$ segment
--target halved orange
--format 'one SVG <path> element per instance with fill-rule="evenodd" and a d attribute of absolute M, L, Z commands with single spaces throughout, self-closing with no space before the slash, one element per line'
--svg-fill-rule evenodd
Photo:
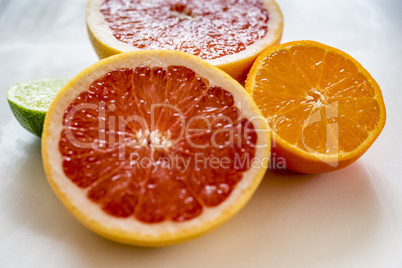
<path fill-rule="evenodd" d="M 274 0 L 248 0 L 244 1 L 222 0 L 139 0 L 89 0 L 86 13 L 86 21 L 90 39 L 99 57 L 103 58 L 123 52 L 127 52 L 142 49 L 159 49 L 178 50 L 195 55 L 220 68 L 239 81 L 244 80 L 254 60 L 265 48 L 279 43 L 282 35 L 283 21 L 282 13 Z"/>
<path fill-rule="evenodd" d="M 272 151 L 276 153 L 276 157 L 284 157 L 288 168 L 303 173 L 313 173 L 333 171 L 344 167 L 354 162 L 371 146 L 383 129 L 386 119 L 386 111 L 380 87 L 368 72 L 354 59 L 344 52 L 320 43 L 311 41 L 295 41 L 267 49 L 258 57 L 249 74 L 246 83 L 246 88 L 253 98 L 263 114 L 268 120 L 272 131 L 273 145 Z"/>
<path fill-rule="evenodd" d="M 124 243 L 147 246 L 161 246 L 180 242 L 200 235 L 216 227 L 230 218 L 240 210 L 250 198 L 260 182 L 268 166 L 270 147 L 270 136 L 265 120 L 249 95 L 239 83 L 222 71 L 194 56 L 178 51 L 162 51 L 155 50 L 124 53 L 102 60 L 77 75 L 61 90 L 52 103 L 46 116 L 42 138 L 42 151 L 44 167 L 49 182 L 58 196 L 75 217 L 90 229 L 107 238 Z"/>

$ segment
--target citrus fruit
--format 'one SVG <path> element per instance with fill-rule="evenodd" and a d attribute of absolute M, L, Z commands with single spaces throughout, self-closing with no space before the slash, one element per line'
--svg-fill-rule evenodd
<path fill-rule="evenodd" d="M 53 101 L 46 116 L 42 141 L 42 155 L 47 178 L 57 195 L 77 219 L 90 229 L 107 238 L 124 243 L 147 246 L 161 246 L 180 242 L 200 235 L 229 219 L 245 205 L 257 187 L 266 170 L 270 151 L 270 135 L 265 120 L 249 95 L 239 83 L 222 71 L 196 57 L 180 51 L 146 50 L 125 53 L 104 59 L 80 73 L 63 88 Z"/>
<path fill-rule="evenodd" d="M 40 137 L 42 133 L 43 125 L 46 113 L 51 102 L 57 93 L 68 81 L 68 79 L 60 78 L 43 78 L 41 79 L 35 79 L 19 83 L 12 86 L 7 90 L 6 96 L 10 107 L 14 115 L 20 124 L 28 131 Z"/>
<path fill-rule="evenodd" d="M 99 57 L 104 58 L 119 53 L 142 49 L 157 49 L 178 50 L 195 55 L 220 68 L 239 81 L 245 78 L 253 62 L 259 53 L 267 47 L 279 43 L 282 35 L 283 19 L 280 9 L 274 0 L 245 0 L 241 1 L 225 0 L 133 0 L 129 1 L 117 0 L 89 0 L 86 13 L 86 21 L 90 39 Z"/>
<path fill-rule="evenodd" d="M 320 43 L 311 41 L 296 41 L 270 48 L 263 52 L 255 62 L 247 78 L 246 87 L 264 116 L 268 119 L 272 134 L 273 141 L 272 150 L 277 156 L 285 159 L 288 168 L 303 173 L 311 173 L 326 172 L 342 168 L 354 162 L 371 146 L 383 129 L 386 119 L 386 111 L 380 87 L 368 72 L 354 59 L 344 52 Z"/>

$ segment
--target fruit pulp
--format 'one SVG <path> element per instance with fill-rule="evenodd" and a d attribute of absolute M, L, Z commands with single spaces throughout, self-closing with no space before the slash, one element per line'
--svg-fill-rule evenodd
<path fill-rule="evenodd" d="M 210 60 L 237 53 L 244 50 L 249 46 L 266 35 L 268 31 L 267 25 L 269 18 L 268 12 L 260 0 L 206 0 L 202 1 L 196 0 L 179 1 L 175 0 L 134 0 L 130 1 L 116 0 L 106 0 L 102 5 L 100 10 L 116 39 L 140 49 L 159 49 L 178 50 L 198 56 L 203 59 Z"/>
<path fill-rule="evenodd" d="M 81 93 L 69 106 L 64 115 L 64 125 L 59 144 L 59 150 L 62 156 L 64 173 L 73 183 L 87 192 L 87 197 L 102 208 L 107 213 L 116 217 L 134 217 L 142 222 L 155 223 L 167 220 L 181 222 L 195 218 L 202 213 L 205 208 L 217 206 L 226 200 L 236 185 L 242 178 L 242 173 L 250 168 L 255 152 L 257 137 L 253 124 L 242 116 L 240 110 L 235 104 L 232 94 L 220 87 L 214 86 L 191 70 L 182 66 L 169 66 L 165 68 L 141 66 L 134 69 L 124 68 L 111 71 L 92 83 L 89 89 Z"/>
<path fill-rule="evenodd" d="M 370 133 L 378 124 L 380 120 L 380 109 L 379 104 L 375 97 L 375 91 L 372 85 L 352 61 L 334 52 L 316 47 L 295 46 L 288 49 L 281 50 L 272 54 L 264 60 L 263 66 L 256 75 L 256 84 L 254 89 L 253 96 L 262 112 L 269 120 L 271 128 L 282 138 L 289 143 L 314 153 L 329 154 L 336 154 L 340 152 L 350 152 L 359 147 L 361 143 L 369 137 Z M 289 79 L 289 74 L 292 74 L 292 79 Z"/>

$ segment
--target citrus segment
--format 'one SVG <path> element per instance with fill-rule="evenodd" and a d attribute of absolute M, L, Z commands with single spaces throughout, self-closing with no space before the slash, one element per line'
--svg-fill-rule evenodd
<path fill-rule="evenodd" d="M 117 53 L 143 49 L 157 49 L 178 50 L 198 56 L 221 68 L 237 79 L 244 78 L 256 57 L 264 48 L 279 43 L 282 32 L 282 15 L 274 0 L 248 0 L 244 1 L 218 0 L 194 1 L 196 0 L 180 1 L 170 0 L 166 1 L 156 0 L 147 1 L 141 0 L 124 1 L 120 0 L 89 0 L 86 19 L 91 41 L 100 58 L 108 57 Z"/>
<path fill-rule="evenodd" d="M 119 55 L 102 61 L 80 74 L 66 86 L 53 103 L 46 120 L 43 142 L 44 165 L 49 181 L 62 200 L 79 219 L 91 229 L 109 238 L 130 244 L 149 245 L 161 245 L 173 243 L 196 236 L 216 226 L 234 214 L 250 197 L 261 179 L 266 168 L 267 159 L 258 165 L 253 165 L 254 160 L 267 158 L 269 152 L 269 137 L 267 133 L 258 131 L 266 129 L 262 121 L 256 121 L 252 118 L 260 115 L 258 109 L 241 86 L 222 72 L 192 56 L 176 51 L 145 51 Z"/>
<path fill-rule="evenodd" d="M 385 108 L 380 88 L 367 71 L 355 60 L 345 53 L 338 50 L 316 42 L 308 41 L 296 41 L 268 49 L 262 53 L 253 66 L 247 79 L 246 88 L 252 95 L 263 115 L 268 119 L 270 126 L 274 133 L 273 138 L 275 140 L 277 155 L 285 157 L 289 168 L 299 172 L 312 173 L 330 171 L 341 168 L 353 162 L 365 152 L 379 135 L 385 123 Z"/>

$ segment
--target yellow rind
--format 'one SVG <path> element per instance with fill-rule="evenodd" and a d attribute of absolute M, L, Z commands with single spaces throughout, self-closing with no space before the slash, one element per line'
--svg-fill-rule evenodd
<path fill-rule="evenodd" d="M 358 148 L 353 151 L 339 154 L 325 154 L 317 153 L 313 155 L 294 145 L 288 143 L 271 130 L 272 144 L 274 144 L 271 151 L 278 156 L 282 156 L 286 161 L 287 168 L 300 173 L 316 173 L 329 172 L 341 169 L 353 163 L 365 153 L 378 137 L 385 125 L 386 119 L 386 110 L 381 90 L 378 84 L 365 68 L 356 60 L 348 54 L 338 49 L 320 43 L 315 41 L 305 40 L 293 41 L 268 48 L 259 55 L 249 72 L 245 85 L 246 90 L 252 97 L 256 81 L 254 81 L 266 57 L 271 54 L 280 50 L 285 50 L 295 46 L 306 46 L 319 47 L 331 52 L 336 53 L 346 58 L 355 64 L 360 73 L 364 75 L 373 87 L 375 91 L 375 98 L 379 105 L 380 110 L 379 121 L 376 127 L 371 131 L 369 136 Z"/>
<path fill-rule="evenodd" d="M 253 177 L 252 182 L 242 194 L 240 198 L 213 221 L 209 221 L 199 227 L 182 231 L 174 234 L 166 232 L 156 236 L 146 235 L 142 234 L 136 230 L 132 232 L 127 232 L 115 229 L 109 228 L 93 220 L 77 208 L 55 182 L 51 170 L 53 167 L 51 164 L 52 155 L 49 155 L 47 148 L 50 141 L 60 137 L 59 133 L 54 133 L 50 126 L 52 118 L 52 114 L 58 109 L 58 105 L 67 94 L 71 94 L 70 88 L 84 77 L 114 61 L 136 55 L 152 54 L 156 57 L 161 56 L 167 53 L 188 60 L 196 60 L 204 66 L 214 72 L 220 73 L 223 79 L 229 79 L 236 83 L 244 92 L 243 96 L 250 105 L 250 109 L 257 115 L 261 115 L 260 111 L 251 97 L 238 82 L 234 81 L 228 74 L 193 55 L 178 51 L 140 50 L 116 55 L 102 60 L 87 68 L 72 79 L 64 86 L 56 96 L 50 106 L 44 123 L 44 127 L 42 137 L 42 156 L 45 173 L 48 181 L 55 193 L 65 206 L 76 219 L 89 229 L 103 237 L 118 242 L 131 245 L 154 247 L 170 245 L 196 238 L 210 231 L 219 226 L 231 218 L 245 206 L 257 188 L 265 174 L 268 164 L 268 157 L 264 162 Z M 259 150 L 264 150 L 264 155 L 270 156 L 270 133 L 258 135 L 258 139 L 263 139 L 263 143 L 267 144 L 266 148 Z"/>

